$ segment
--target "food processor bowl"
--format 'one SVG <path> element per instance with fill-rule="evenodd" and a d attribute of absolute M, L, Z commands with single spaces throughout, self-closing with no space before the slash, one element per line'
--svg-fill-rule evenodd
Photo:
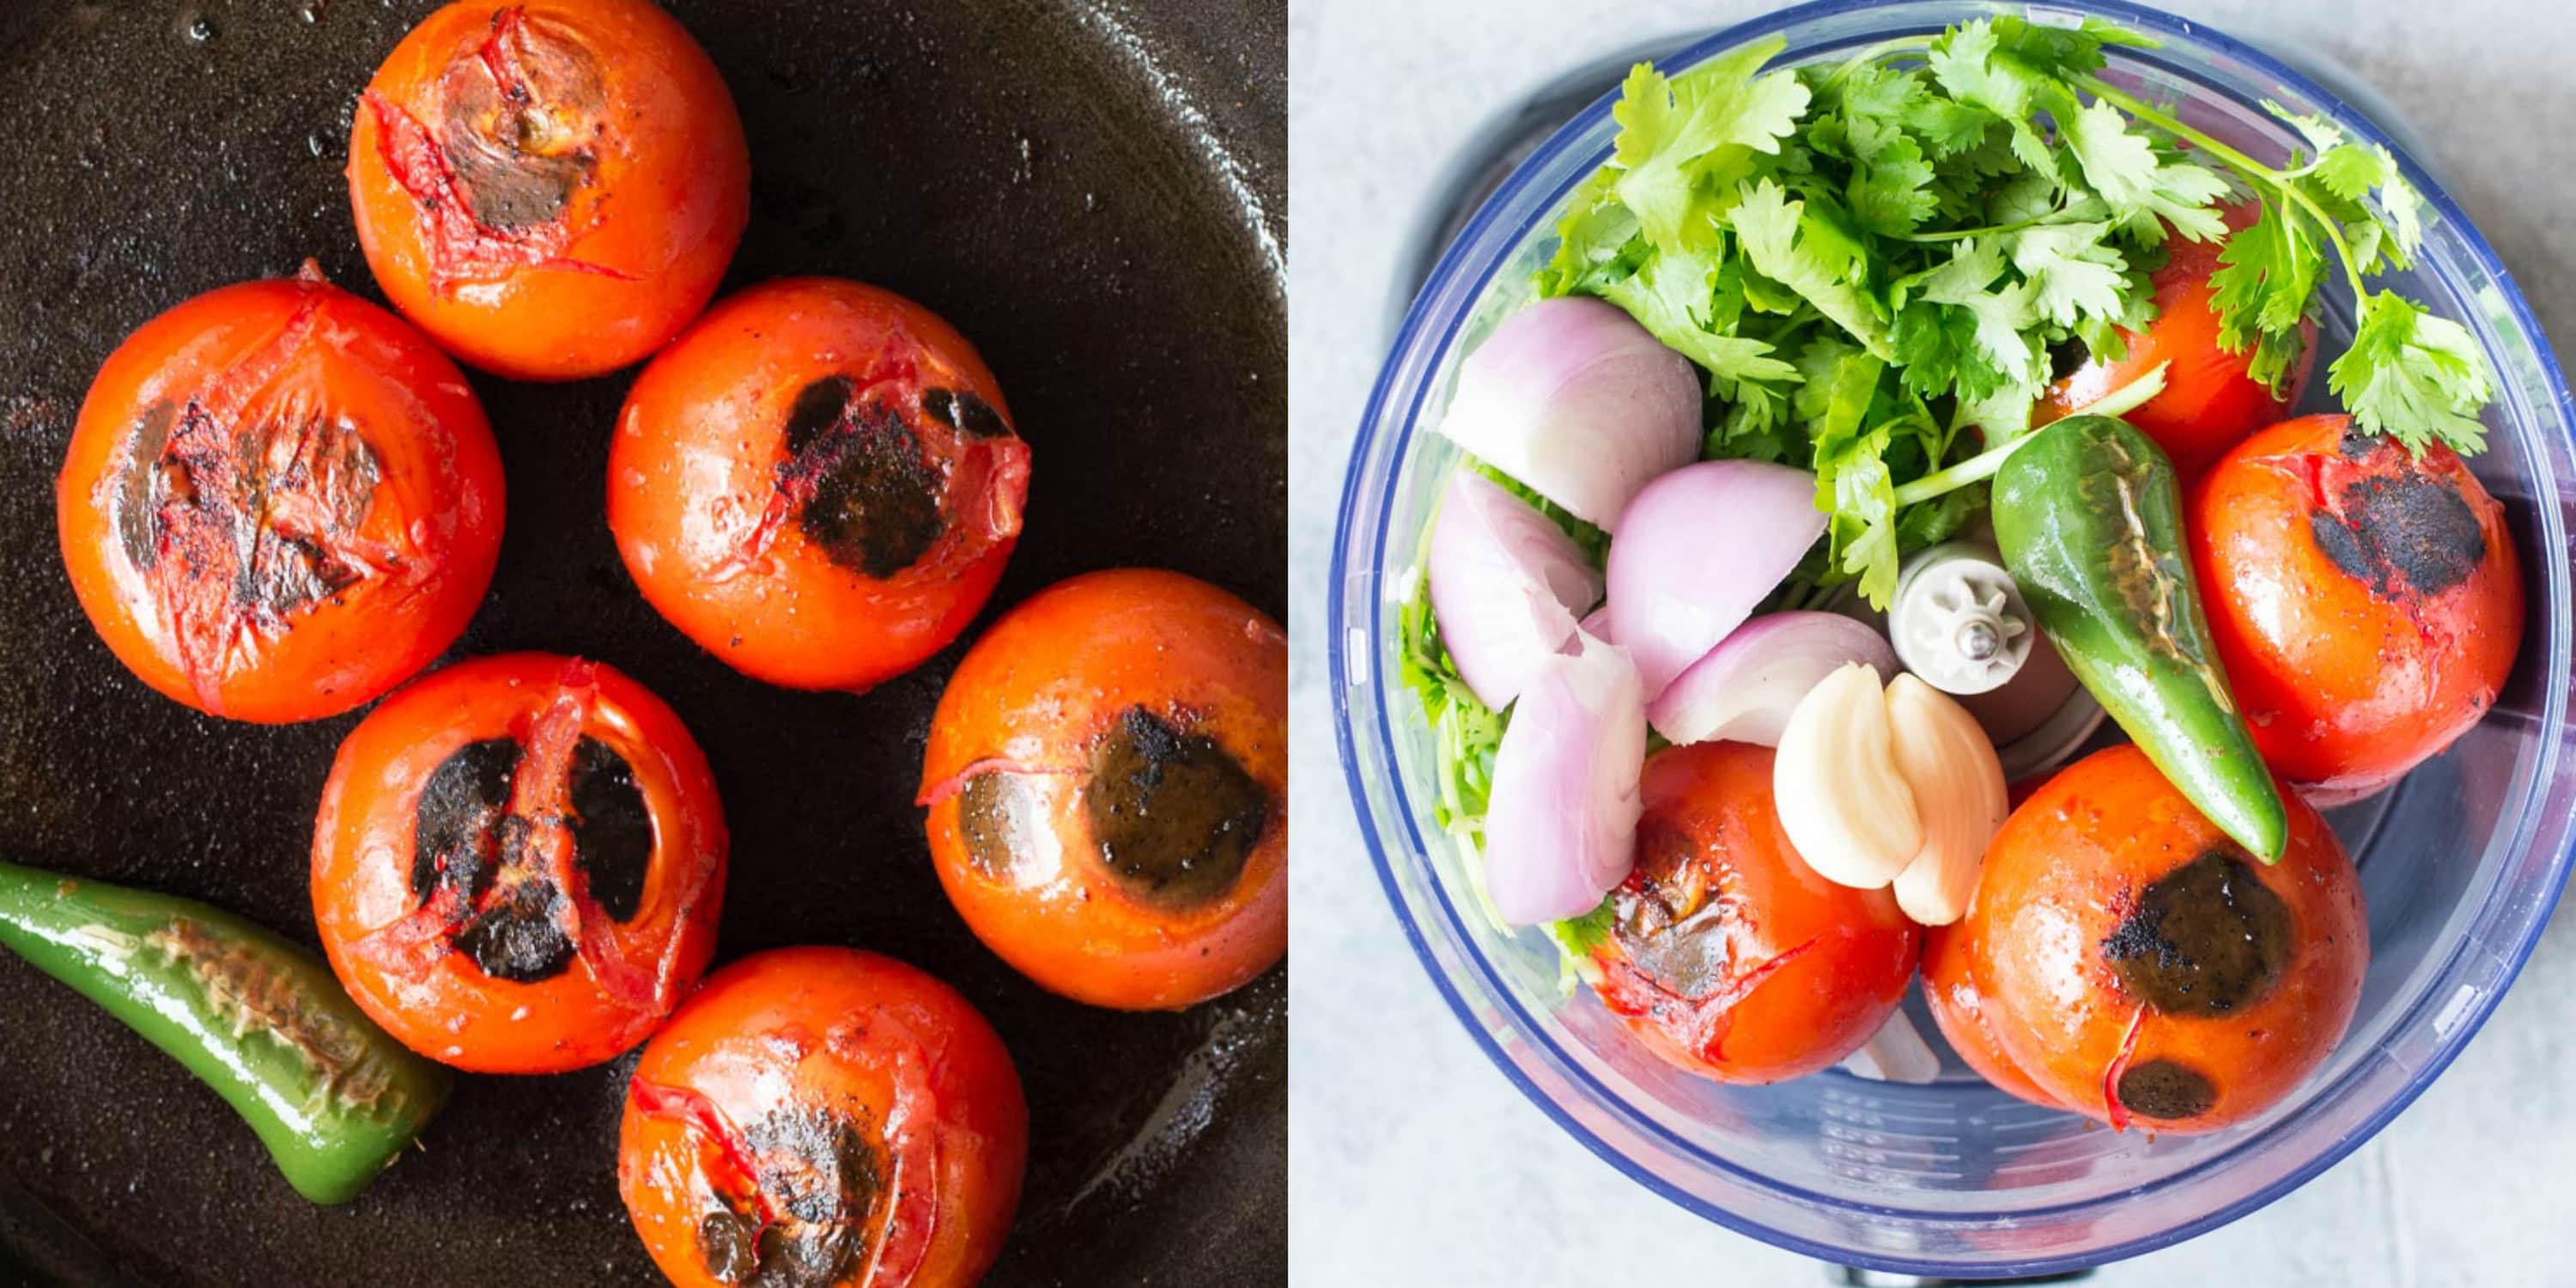
<path fill-rule="evenodd" d="M 2562 781 L 2571 677 L 2569 517 L 2576 512 L 2576 405 L 2527 305 L 2490 248 L 2423 168 L 2374 123 L 2288 65 L 2199 24 L 2109 0 L 2025 5 L 1919 0 L 1900 4 L 1805 4 L 1720 33 L 1658 60 L 1675 73 L 1749 40 L 1785 35 L 1787 62 L 1824 61 L 1886 39 L 2005 12 L 2060 25 L 2096 16 L 2157 38 L 2160 48 L 2110 50 L 2109 78 L 2176 105 L 2192 124 L 2270 161 L 2286 156 L 2296 138 L 2261 103 L 2333 118 L 2355 137 L 2389 146 L 2427 203 L 2425 242 L 2411 270 L 2381 280 L 2470 328 L 2498 377 L 2477 476 L 2506 506 L 2525 569 L 2529 624 L 2513 677 L 2484 723 L 2387 792 L 2328 815 L 2358 863 L 2369 911 L 2372 963 L 2346 1039 L 2296 1093 L 2251 1123 L 2205 1137 L 2123 1131 L 2018 1101 L 1983 1083 L 1943 1047 L 1944 1072 L 1933 1085 L 1879 1084 L 1837 1070 L 1769 1088 L 1720 1085 L 1661 1063 L 1586 991 L 1562 988 L 1557 950 L 1539 931 L 1506 932 L 1484 916 L 1455 847 L 1432 822 L 1432 745 L 1418 703 L 1397 677 L 1397 611 L 1412 592 L 1424 525 L 1459 451 L 1434 433 L 1459 361 L 1499 319 L 1529 301 L 1564 199 L 1611 154 L 1610 99 L 1595 100 L 1512 170 L 1449 244 L 1409 310 L 1367 406 L 1342 493 L 1330 591 L 1329 646 L 1343 762 L 1380 877 L 1413 946 L 1453 1009 L 1501 1071 L 1562 1127 L 1638 1183 L 1722 1225 L 1825 1260 L 1898 1273 L 1990 1277 L 2051 1274 L 2137 1254 L 2219 1226 L 2283 1195 L 2353 1150 L 2418 1096 L 2463 1048 L 2532 950 L 2568 876 L 2574 781 Z M 2328 295 L 2319 324 L 2328 356 L 2352 334 L 2353 302 L 2347 292 Z M 2321 361 L 2308 409 L 2330 409 Z M 1908 1007 L 1938 1047 L 1917 998 Z"/>

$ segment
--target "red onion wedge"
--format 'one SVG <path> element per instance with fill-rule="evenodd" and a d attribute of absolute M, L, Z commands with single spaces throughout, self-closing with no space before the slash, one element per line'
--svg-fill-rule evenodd
<path fill-rule="evenodd" d="M 1632 655 L 1650 701 L 1737 628 L 1794 567 L 1824 531 L 1828 516 L 1816 508 L 1814 475 L 1782 465 L 1728 459 L 1695 464 L 1667 473 L 1639 491 L 1615 527 L 1607 561 L 1608 604 L 1613 635 Z"/>
<path fill-rule="evenodd" d="M 1839 667 L 1854 662 L 1868 663 L 1881 674 L 1895 674 L 1899 664 L 1889 642 L 1871 627 L 1837 612 L 1793 611 L 1761 615 L 1739 627 L 1684 672 L 1648 706 L 1648 720 L 1656 732 L 1675 744 L 1728 740 L 1776 747 L 1793 709 L 1809 690 Z"/>
<path fill-rule="evenodd" d="M 1484 831 L 1485 888 L 1497 913 L 1510 925 L 1532 925 L 1586 914 L 1627 875 L 1633 864 L 1646 730 L 1642 696 L 1633 664 L 1623 649 L 1577 634 L 1574 652 L 1552 655 L 1540 665 L 1519 697 L 1497 752 Z"/>
<path fill-rule="evenodd" d="M 1441 432 L 1459 445 L 1590 524 L 1606 528 L 1615 523 L 1628 500 L 1651 479 L 1695 459 L 1703 437 L 1701 380 L 1688 359 L 1663 345 L 1618 307 L 1590 297 L 1563 297 L 1536 302 L 1507 317 L 1461 364 Z"/>
<path fill-rule="evenodd" d="M 1471 469 L 1452 476 L 1434 528 L 1427 556 L 1427 584 L 1442 643 L 1463 679 L 1485 705 L 1499 711 L 1518 695 L 1534 669 L 1565 646 L 1576 630 L 1576 616 L 1599 601 L 1604 581 L 1564 530 L 1532 506 Z"/>

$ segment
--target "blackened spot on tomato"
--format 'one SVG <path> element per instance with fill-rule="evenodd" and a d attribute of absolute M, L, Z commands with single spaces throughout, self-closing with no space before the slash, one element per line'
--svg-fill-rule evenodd
<path fill-rule="evenodd" d="M 1635 877 L 1614 892 L 1613 936 L 1635 969 L 1675 996 L 1693 1001 L 1713 994 L 1732 981 L 1736 960 L 1729 933 L 1737 905 L 1718 896 L 1716 865 L 1688 831 L 1653 813 L 1640 821 Z"/>
<path fill-rule="evenodd" d="M 437 887 L 445 886 L 468 900 L 480 895 L 491 884 L 498 856 L 498 824 L 506 816 L 513 777 L 522 755 L 520 744 L 507 737 L 472 742 L 452 753 L 436 767 L 424 787 L 416 811 L 410 885 L 416 899 L 425 903 Z"/>
<path fill-rule="evenodd" d="M 138 540 L 152 547 L 151 560 L 137 565 L 178 583 L 185 612 L 220 610 L 223 618 L 267 629 L 282 625 L 288 615 L 364 579 L 390 556 L 366 550 L 358 535 L 382 476 L 380 462 L 354 423 L 322 416 L 289 423 L 262 419 L 237 427 L 224 425 L 193 399 L 170 420 L 157 414 L 149 427 L 165 435 L 147 468 L 138 458 L 128 483 L 142 492 L 141 516 L 119 515 L 120 535 L 131 551 Z M 220 638 L 219 622 L 211 618 L 182 626 Z"/>
<path fill-rule="evenodd" d="M 959 794 L 959 827 L 969 860 L 985 875 L 1000 881 L 1010 878 L 1027 844 L 1047 826 L 1041 815 L 1042 799 L 1022 774 L 997 771 L 979 774 L 969 780 Z"/>
<path fill-rule="evenodd" d="M 575 817 L 570 826 L 578 864 L 585 876 L 589 895 L 614 921 L 627 922 L 639 911 L 654 844 L 652 822 L 628 761 L 611 747 L 586 736 L 577 743 L 571 768 L 568 798 Z"/>
<path fill-rule="evenodd" d="M 2343 491 L 2340 517 L 2321 506 L 2310 511 L 2311 532 L 2318 546 L 2345 574 L 2369 586 L 2376 596 L 2388 600 L 2407 593 L 2434 597 L 2468 579 L 2485 560 L 2488 545 L 2477 515 L 2452 480 L 2426 473 L 2401 460 L 2394 475 L 2373 474 L 2350 482 Z"/>
<path fill-rule="evenodd" d="M 973 438 L 986 439 L 1011 436 L 1013 431 L 993 407 L 971 391 L 953 391 L 945 389 L 929 389 L 922 394 L 921 401 L 924 412 L 940 422 Z"/>
<path fill-rule="evenodd" d="M 850 408 L 830 436 L 808 453 L 800 453 L 785 466 L 811 471 L 812 489 L 798 516 L 800 528 L 836 563 L 880 580 L 891 578 L 922 558 L 942 534 L 945 476 L 926 459 L 920 439 L 896 411 L 878 404 Z"/>
<path fill-rule="evenodd" d="M 2129 1066 L 2117 1081 L 2116 1091 L 2120 1104 L 2134 1115 L 2171 1121 L 2187 1120 L 2207 1112 L 2216 1105 L 2216 1089 L 2204 1073 L 2170 1058 L 2157 1058 Z"/>
<path fill-rule="evenodd" d="M 847 377 L 835 375 L 813 381 L 799 391 L 783 433 L 790 458 L 802 457 L 818 449 L 839 425 L 855 393 L 854 383 Z"/>
<path fill-rule="evenodd" d="M 1130 707 L 1096 744 L 1091 755 L 1091 780 L 1084 794 L 1086 813 L 1106 867 L 1134 892 L 1183 908 L 1215 899 L 1233 887 L 1270 818 L 1272 806 L 1266 792 L 1218 742 L 1204 735 L 1188 734 L 1142 707 Z"/>
<path fill-rule="evenodd" d="M 454 948 L 468 955 L 488 977 L 516 983 L 534 983 L 559 975 L 568 967 L 577 951 L 557 920 L 566 898 L 554 883 L 538 875 L 517 855 L 530 830 L 519 817 L 513 816 L 502 821 L 504 887 L 480 909 L 455 937 Z"/>
<path fill-rule="evenodd" d="M 845 1283 L 863 1266 L 867 1247 L 863 1224 L 878 1204 L 882 1181 L 877 1155 L 849 1118 L 791 1103 L 766 1115 L 743 1131 L 743 1146 L 754 1162 L 756 1184 L 778 1216 L 764 1224 L 750 1195 L 725 1196 L 699 1219 L 700 1254 L 712 1278 L 744 1288 L 832 1288 Z"/>
<path fill-rule="evenodd" d="M 154 500 L 155 477 L 177 415 L 177 407 L 165 400 L 148 407 L 135 425 L 122 467 L 115 516 L 119 539 L 130 564 L 147 573 L 156 566 L 158 553 Z"/>
<path fill-rule="evenodd" d="M 727 1204 L 719 1204 L 703 1212 L 698 1227 L 699 1254 L 710 1276 L 718 1282 L 730 1285 L 744 1284 L 758 1269 L 758 1242 L 760 1227 L 756 1218 Z"/>
<path fill-rule="evenodd" d="M 2166 1015 L 2223 1018 L 2262 998 L 2289 963 L 2294 930 L 2287 904 L 2232 847 L 2221 846 L 2176 869 L 2149 885 L 2100 948 L 2130 994 Z"/>
<path fill-rule="evenodd" d="M 502 233 L 521 232 L 551 224 L 564 217 L 574 194 L 593 180 L 597 161 L 590 144 L 606 105 L 604 90 L 590 54 L 576 42 L 528 20 L 522 11 L 496 11 L 488 40 L 460 52 L 441 77 L 443 107 L 438 140 L 479 225 Z"/>
<path fill-rule="evenodd" d="M 2091 354 L 2083 342 L 2073 337 L 2068 337 L 2050 348 L 2048 354 L 2051 366 L 2051 382 L 2065 380 L 2071 377 L 2090 360 Z"/>

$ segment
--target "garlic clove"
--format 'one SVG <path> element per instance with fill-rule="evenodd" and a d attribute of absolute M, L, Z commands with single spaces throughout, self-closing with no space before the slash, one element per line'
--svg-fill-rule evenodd
<path fill-rule="evenodd" d="M 1924 848 L 1924 833 L 1915 793 L 1897 766 L 1889 710 L 1875 668 L 1854 662 L 1831 673 L 1798 702 L 1781 736 L 1775 759 L 1775 800 L 1780 822 L 1794 848 L 1816 873 L 1839 884 L 1864 889 L 1887 887 Z"/>
<path fill-rule="evenodd" d="M 1893 881 L 1899 908 L 1921 925 L 1946 925 L 1963 916 L 1974 894 L 1985 851 L 2009 815 L 2009 797 L 1999 758 L 1981 726 L 1959 702 L 1911 674 L 1901 674 L 1886 689 L 1883 704 L 1892 735 L 1894 762 L 1919 805 L 1923 845 Z"/>

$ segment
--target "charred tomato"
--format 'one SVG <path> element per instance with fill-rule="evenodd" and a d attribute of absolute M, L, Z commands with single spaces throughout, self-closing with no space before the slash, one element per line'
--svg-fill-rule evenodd
<path fill-rule="evenodd" d="M 434 11 L 392 51 L 360 97 L 351 133 L 347 175 L 358 236 L 377 281 L 395 307 L 464 361 L 500 375 L 538 381 L 603 374 L 640 359 L 675 336 L 710 300 L 748 221 L 749 164 L 736 109 L 718 72 L 684 28 L 646 0 L 537 0 L 501 4 L 468 1 Z"/>
<path fill-rule="evenodd" d="M 2224 241 L 2194 242 L 2168 235 L 2166 264 L 2150 275 L 2156 315 L 2144 331 L 2121 330 L 2125 351 L 2116 361 L 2091 356 L 2049 386 L 2034 413 L 2034 424 L 2056 420 L 2166 366 L 2164 390 L 2123 417 L 2163 447 L 2182 479 L 2189 482 L 2252 433 L 2279 420 L 2297 400 L 2314 362 L 2315 328 L 2311 321 L 2301 324 L 2302 351 L 2277 392 L 2249 374 L 2255 351 L 2230 352 L 2223 346 L 2209 279 L 2219 270 Z M 2231 207 L 2227 213 L 2230 229 L 2239 232 L 2252 222 L 2256 209 L 2249 204 Z"/>
<path fill-rule="evenodd" d="M 2324 805 L 2374 793 L 2448 745 L 2484 717 L 2509 676 L 2522 634 L 2524 601 L 2516 553 L 2500 507 L 2451 450 L 2435 443 L 2419 457 L 2385 439 L 2356 436 L 2345 416 L 2316 416 L 2277 425 L 2243 444 L 2205 477 L 2190 499 L 2190 544 L 2217 651 L 2261 753 L 2274 770 Z"/>
<path fill-rule="evenodd" d="M 1857 890 L 1821 878 L 1800 858 L 1781 827 L 1773 798 L 1773 749 L 1746 743 L 1712 742 L 1673 748 L 1654 755 L 1644 768 L 1636 867 L 1611 897 L 1612 923 L 1592 951 L 1593 985 L 1604 1004 L 1666 1061 L 1691 1072 L 1732 1083 L 1771 1083 L 1816 1072 L 1841 1060 L 1873 1035 L 1899 1003 L 1919 959 L 1920 935 L 1888 890 Z"/>
<path fill-rule="evenodd" d="M 2281 1102 L 2329 1055 L 2351 1020 L 2368 962 L 2367 928 L 2358 878 L 2343 850 L 2314 809 L 2292 797 L 2288 849 L 2278 865 L 2262 865 L 2199 814 L 2136 747 L 2123 744 L 2097 753 L 2060 772 L 2013 814 L 1990 847 L 1969 911 L 1948 933 L 1998 1054 L 2052 1102 L 2118 1127 L 2197 1134 L 2242 1122 Z M 1946 1035 L 1962 1033 L 1956 1007 L 1938 1013 Z"/>
<path fill-rule="evenodd" d="M 453 363 L 399 318 L 331 285 L 309 263 L 297 278 L 240 283 L 190 299 L 140 327 L 108 357 L 90 388 L 57 483 L 58 530 L 64 563 L 81 604 L 110 650 L 152 689 L 209 714 L 270 724 L 320 718 L 362 705 L 409 677 L 451 644 L 475 612 L 495 567 L 503 523 L 503 473 L 485 416 Z"/>
<path fill-rule="evenodd" d="M 850 949 L 804 946 L 756 954 L 714 973 L 647 1046 L 630 1083 L 620 1132 L 619 1188 L 639 1236 L 663 1273 L 679 1288 L 965 1288 L 993 1262 L 1010 1226 L 1025 1166 L 1027 1114 L 1015 1067 L 997 1035 L 971 1004 L 929 975 L 893 959 Z"/>
<path fill-rule="evenodd" d="M 608 524 L 643 596 L 686 636 L 751 678 L 800 689 L 864 689 L 914 667 L 956 637 L 991 592 L 1017 539 L 1029 485 L 1029 447 L 1014 430 L 1000 389 L 968 343 L 935 314 L 903 297 L 854 282 L 805 277 L 759 285 L 719 303 L 636 380 L 609 450 Z"/>
<path fill-rule="evenodd" d="M 925 755 L 922 795 L 931 847 L 944 887 L 969 926 L 996 953 L 1040 985 L 1088 1004 L 1127 1009 L 1181 1008 L 1242 986 L 1283 957 L 1287 922 L 1286 638 L 1277 623 L 1222 590 L 1174 572 L 1119 570 L 1083 575 L 1047 589 L 1004 616 L 975 644 L 950 680 L 934 717 Z"/>
<path fill-rule="evenodd" d="M 459 663 L 405 687 L 370 714 L 343 742 L 326 785 L 315 829 L 312 881 L 317 928 L 337 977 L 373 1019 L 415 1051 L 463 1069 L 505 1073 L 556 1072 L 589 1066 L 622 1053 L 655 1029 L 711 958 L 725 867 L 726 834 L 708 764 L 674 713 L 641 685 L 602 664 L 548 655 L 516 654 Z"/>

